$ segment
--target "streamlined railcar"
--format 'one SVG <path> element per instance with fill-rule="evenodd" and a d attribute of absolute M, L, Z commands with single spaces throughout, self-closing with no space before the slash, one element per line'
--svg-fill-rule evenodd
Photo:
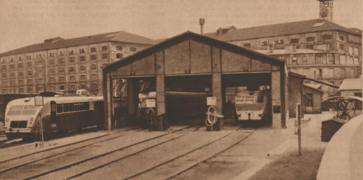
<path fill-rule="evenodd" d="M 80 129 L 86 127 L 98 125 L 102 125 L 103 121 L 103 97 L 43 97 L 43 105 L 36 107 L 34 98 L 23 98 L 14 100 L 8 103 L 5 113 L 5 133 L 8 139 L 20 138 L 27 139 L 37 138 L 37 136 L 42 132 L 46 135 L 50 135 L 56 133 L 68 131 L 74 129 Z"/>
<path fill-rule="evenodd" d="M 235 117 L 236 121 L 250 121 L 248 120 L 257 121 L 267 121 L 271 120 L 272 116 L 271 100 L 270 89 L 264 86 L 263 86 L 259 88 L 261 89 L 260 90 L 254 91 L 248 91 L 246 90 L 238 92 L 235 98 Z"/>

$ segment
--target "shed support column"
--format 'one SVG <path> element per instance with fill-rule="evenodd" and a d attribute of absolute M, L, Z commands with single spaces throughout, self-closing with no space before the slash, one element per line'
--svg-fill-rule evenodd
<path fill-rule="evenodd" d="M 134 86 L 135 80 L 136 79 L 130 79 L 132 78 L 128 79 L 127 80 L 128 84 L 127 85 L 127 97 L 128 109 L 128 113 L 129 117 L 131 115 L 135 115 L 135 106 L 136 108 L 135 101 L 135 95 L 136 89 L 134 89 L 135 85 Z"/>
<path fill-rule="evenodd" d="M 110 74 L 106 73 L 104 73 L 103 76 L 103 91 L 105 99 L 104 100 L 104 124 L 105 129 L 111 130 L 111 107 L 112 109 L 111 102 L 111 92 L 112 90 L 111 85 L 111 81 Z"/>
<path fill-rule="evenodd" d="M 213 72 L 212 75 L 212 94 L 214 98 L 215 96 L 217 100 L 216 109 L 218 114 L 222 115 L 223 113 L 223 104 L 222 87 L 222 74 L 219 72 Z M 213 130 L 222 130 L 224 121 L 222 117 L 221 119 L 218 119 L 218 122 L 213 126 Z"/>
<path fill-rule="evenodd" d="M 166 116 L 165 97 L 165 76 L 163 75 L 156 75 L 156 97 L 157 97 L 156 101 L 157 113 L 156 111 L 157 121 L 157 130 L 159 131 L 166 130 L 168 127 L 168 121 Z"/>
<path fill-rule="evenodd" d="M 272 105 L 272 128 L 281 128 L 282 126 L 282 121 L 281 110 L 282 112 L 281 103 L 281 87 L 280 82 L 281 84 L 280 75 L 280 71 L 273 71 L 271 74 L 271 87 Z"/>

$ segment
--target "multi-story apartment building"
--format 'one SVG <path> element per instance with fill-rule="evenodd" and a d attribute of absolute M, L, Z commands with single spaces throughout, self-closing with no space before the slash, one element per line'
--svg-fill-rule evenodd
<path fill-rule="evenodd" d="M 1 68 L 0 79 L 0 94 L 31 93 L 37 93 L 45 91 L 63 92 L 68 95 L 75 94 L 77 89 L 85 89 L 94 95 L 102 95 L 102 67 L 110 63 L 121 59 L 154 44 L 153 40 L 123 31 L 119 31 L 70 39 L 65 39 L 58 37 L 46 40 L 42 43 L 32 45 L 6 52 L 0 54 L 0 64 Z"/>
<path fill-rule="evenodd" d="M 238 29 L 233 26 L 225 28 L 220 28 L 215 32 L 206 34 L 207 36 L 247 48 L 285 60 L 289 71 L 305 75 L 310 78 L 316 79 L 331 83 L 338 86 L 342 83 L 343 79 L 350 78 L 359 78 L 361 73 L 362 55 L 362 31 L 355 28 L 347 28 L 339 25 L 332 22 L 332 0 L 319 0 L 320 12 L 320 18 L 318 19 L 262 26 Z M 327 86 L 322 86 L 323 93 L 323 98 L 334 95 L 338 92 L 338 90 Z"/>

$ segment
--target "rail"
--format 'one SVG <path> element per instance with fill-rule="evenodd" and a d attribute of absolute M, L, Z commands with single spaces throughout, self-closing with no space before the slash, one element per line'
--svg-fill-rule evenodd
<path fill-rule="evenodd" d="M 363 115 L 361 115 L 352 119 L 347 123 L 343 126 L 335 134 L 330 141 L 323 156 L 319 169 L 317 177 L 317 180 L 327 180 L 325 179 L 334 180 L 361 180 L 363 176 Z"/>

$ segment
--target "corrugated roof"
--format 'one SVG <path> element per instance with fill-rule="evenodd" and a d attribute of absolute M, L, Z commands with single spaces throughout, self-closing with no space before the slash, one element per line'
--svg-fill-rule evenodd
<path fill-rule="evenodd" d="M 305 33 L 321 31 L 337 30 L 347 32 L 361 36 L 361 33 L 347 28 L 326 20 L 322 19 L 315 19 L 309 20 L 292 22 L 277 24 L 267 25 L 238 29 L 222 35 L 219 35 L 215 32 L 204 34 L 207 36 L 218 39 L 222 41 L 226 41 L 243 40 L 259 38 L 285 35 Z"/>
<path fill-rule="evenodd" d="M 106 42 L 121 42 L 141 44 L 155 44 L 155 41 L 151 39 L 123 31 L 116 31 L 118 32 L 113 32 L 101 34 L 87 36 L 69 39 L 59 40 L 55 42 L 51 43 L 43 43 L 35 44 L 24 47 L 6 52 L 0 54 L 0 58 L 2 56 L 6 56 L 34 52 L 47 50 L 78 46 Z"/>
<path fill-rule="evenodd" d="M 359 78 L 355 78 L 353 79 L 344 79 L 339 89 L 340 91 L 345 90 L 361 90 L 362 88 L 362 80 Z"/>

